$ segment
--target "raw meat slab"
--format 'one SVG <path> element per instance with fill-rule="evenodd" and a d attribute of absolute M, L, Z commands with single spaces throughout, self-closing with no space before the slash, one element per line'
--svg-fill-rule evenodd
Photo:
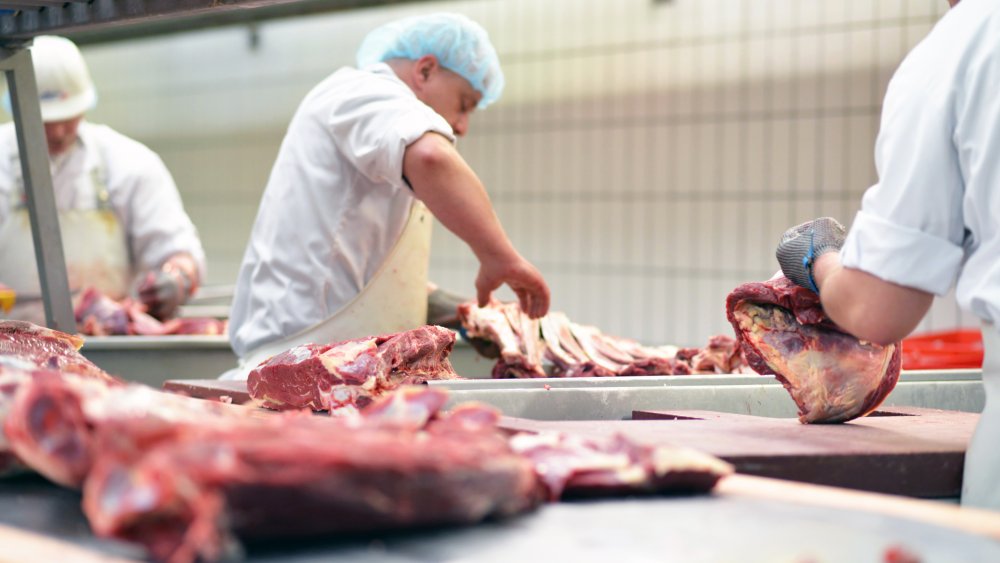
<path fill-rule="evenodd" d="M 871 491 L 929 498 L 958 497 L 960 490 L 964 455 L 979 414 L 931 409 L 895 407 L 882 409 L 871 415 L 840 425 L 802 425 L 795 419 L 770 418 L 705 411 L 634 411 L 632 421 L 541 421 L 503 416 L 501 427 L 508 430 L 527 431 L 555 430 L 600 438 L 620 433 L 637 442 L 648 444 L 672 444 L 695 448 L 734 464 L 739 473 Z"/>

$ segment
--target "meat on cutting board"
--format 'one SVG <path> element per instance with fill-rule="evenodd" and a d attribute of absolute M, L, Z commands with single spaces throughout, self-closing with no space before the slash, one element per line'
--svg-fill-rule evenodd
<path fill-rule="evenodd" d="M 307 408 L 345 412 L 341 409 L 362 408 L 381 395 L 402 385 L 421 383 L 431 379 L 453 379 L 459 377 L 454 371 L 448 358 L 455 341 L 455 333 L 442 327 L 430 325 L 399 333 L 361 338 L 330 344 L 306 344 L 295 347 L 267 359 L 248 374 L 247 387 L 250 396 L 266 407 L 278 410 Z"/>
<path fill-rule="evenodd" d="M 517 303 L 493 302 L 481 308 L 474 301 L 459 305 L 459 318 L 467 334 L 479 350 L 489 357 L 498 358 L 491 375 L 495 378 L 618 376 L 725 373 L 743 373 L 747 368 L 735 338 L 723 335 L 713 336 L 705 349 L 669 346 L 649 347 L 628 339 L 605 334 L 595 327 L 574 323 L 562 312 L 551 312 L 538 320 L 529 319 Z"/>
<path fill-rule="evenodd" d="M 727 298 L 727 314 L 750 366 L 760 374 L 774 374 L 790 394 L 798 407 L 799 420 L 804 423 L 828 423 L 843 422 L 868 414 L 881 404 L 897 383 L 900 371 L 900 343 L 885 346 L 863 341 L 841 331 L 823 312 L 818 295 L 795 284 L 786 278 L 780 277 L 764 282 L 747 283 L 737 287 Z"/>

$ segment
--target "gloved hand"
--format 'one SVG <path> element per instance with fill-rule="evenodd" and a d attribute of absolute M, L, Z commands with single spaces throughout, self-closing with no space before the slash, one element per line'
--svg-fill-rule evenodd
<path fill-rule="evenodd" d="M 169 260 L 160 270 L 148 272 L 143 278 L 137 290 L 138 299 L 145 304 L 150 315 L 162 320 L 172 317 L 180 306 L 186 302 L 196 287 L 194 276 L 186 267 L 181 266 Z"/>
<path fill-rule="evenodd" d="M 813 265 L 816 259 L 824 253 L 838 251 L 843 246 L 846 235 L 846 228 L 834 219 L 827 216 L 803 223 L 789 229 L 784 233 L 776 251 L 777 259 L 785 276 L 798 285 L 819 293 L 813 277 Z"/>

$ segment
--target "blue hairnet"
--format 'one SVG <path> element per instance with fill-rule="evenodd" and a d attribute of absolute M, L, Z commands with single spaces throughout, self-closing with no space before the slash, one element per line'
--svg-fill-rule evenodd
<path fill-rule="evenodd" d="M 477 108 L 482 109 L 500 98 L 504 85 L 504 79 L 497 54 L 489 39 L 487 32 L 477 23 L 462 15 L 449 13 L 439 13 L 405 18 L 384 24 L 370 32 L 362 42 L 357 53 L 358 68 L 395 58 L 416 60 L 426 55 L 434 55 L 442 66 L 466 79 L 482 96 Z"/>

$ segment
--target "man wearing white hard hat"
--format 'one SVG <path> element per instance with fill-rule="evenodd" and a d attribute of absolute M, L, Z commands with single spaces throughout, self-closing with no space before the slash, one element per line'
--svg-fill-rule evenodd
<path fill-rule="evenodd" d="M 525 311 L 535 318 L 548 312 L 549 289 L 539 272 L 516 251 L 501 226 L 480 180 L 457 152 L 454 140 L 467 132 L 471 113 L 496 101 L 505 85 L 498 59 L 485 30 L 470 19 L 456 14 L 432 14 L 393 21 L 368 33 L 357 54 L 358 68 L 346 67 L 333 73 L 308 93 L 292 119 L 269 178 L 238 277 L 230 319 L 230 340 L 242 366 L 223 377 L 244 379 L 248 371 L 269 356 L 304 342 L 329 342 L 414 328 L 427 323 L 430 233 L 433 216 L 468 244 L 481 264 L 475 285 L 481 305 L 504 283 L 513 289 Z"/>
<path fill-rule="evenodd" d="M 51 173 L 71 292 L 93 286 L 113 299 L 124 299 L 132 292 L 158 318 L 170 317 L 197 287 L 204 271 L 204 253 L 195 228 L 184 210 L 174 181 L 160 158 L 145 146 L 105 126 L 86 122 L 84 114 L 96 106 L 97 96 L 86 65 L 76 45 L 63 37 L 43 36 L 35 38 L 31 50 L 48 148 Z M 13 123 L 0 126 L 0 282 L 16 290 L 17 303 L 7 316 L 44 324 L 38 278 L 14 127 Z"/>

